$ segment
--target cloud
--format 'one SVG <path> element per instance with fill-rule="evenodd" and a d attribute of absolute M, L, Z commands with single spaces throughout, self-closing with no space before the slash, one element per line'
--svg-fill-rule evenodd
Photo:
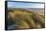
<path fill-rule="evenodd" d="M 16 2 L 8 2 L 8 6 L 7 4 L 8 8 L 12 7 L 10 8 L 44 8 L 44 4 L 32 3 L 28 3 Z"/>

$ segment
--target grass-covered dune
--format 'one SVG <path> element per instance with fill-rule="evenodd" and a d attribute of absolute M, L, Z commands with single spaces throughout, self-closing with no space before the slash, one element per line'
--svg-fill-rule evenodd
<path fill-rule="evenodd" d="M 14 9 L 8 9 L 8 17 L 7 15 L 8 18 L 7 23 L 8 29 L 30 29 L 28 28 L 32 29 L 39 28 L 44 28 L 45 26 L 45 22 L 44 18 L 45 20 L 44 16 L 34 12 L 30 11 L 26 9 L 16 8 L 12 8 Z"/>

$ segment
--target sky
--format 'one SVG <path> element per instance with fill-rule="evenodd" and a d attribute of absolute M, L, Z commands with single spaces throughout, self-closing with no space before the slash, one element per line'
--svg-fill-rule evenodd
<path fill-rule="evenodd" d="M 5 0 L 8 1 L 26 1 L 37 2 L 43 2 L 45 0 Z"/>
<path fill-rule="evenodd" d="M 28 3 L 16 2 L 8 2 L 7 4 L 8 8 L 44 8 L 44 4 L 32 3 Z"/>

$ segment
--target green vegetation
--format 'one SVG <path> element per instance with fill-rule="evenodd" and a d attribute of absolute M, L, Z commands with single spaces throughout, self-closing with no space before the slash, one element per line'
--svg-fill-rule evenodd
<path fill-rule="evenodd" d="M 40 15 L 36 13 L 34 13 L 25 9 L 22 9 L 18 8 L 20 9 L 17 8 L 15 9 L 9 9 L 8 12 L 8 26 L 12 26 L 10 25 L 14 24 L 19 26 L 17 28 L 21 29 L 20 28 L 24 29 L 27 28 L 32 28 L 30 29 L 35 28 L 44 28 L 45 26 L 45 20 L 43 19 L 45 19 L 43 15 Z M 16 28 L 15 26 L 14 28 Z"/>

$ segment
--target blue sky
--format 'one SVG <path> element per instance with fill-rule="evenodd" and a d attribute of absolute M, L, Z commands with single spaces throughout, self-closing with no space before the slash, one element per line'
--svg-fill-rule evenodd
<path fill-rule="evenodd" d="M 34 3 L 28 3 L 16 2 L 8 2 L 8 6 L 7 4 L 8 8 L 44 8 L 44 4 L 40 4 Z"/>

